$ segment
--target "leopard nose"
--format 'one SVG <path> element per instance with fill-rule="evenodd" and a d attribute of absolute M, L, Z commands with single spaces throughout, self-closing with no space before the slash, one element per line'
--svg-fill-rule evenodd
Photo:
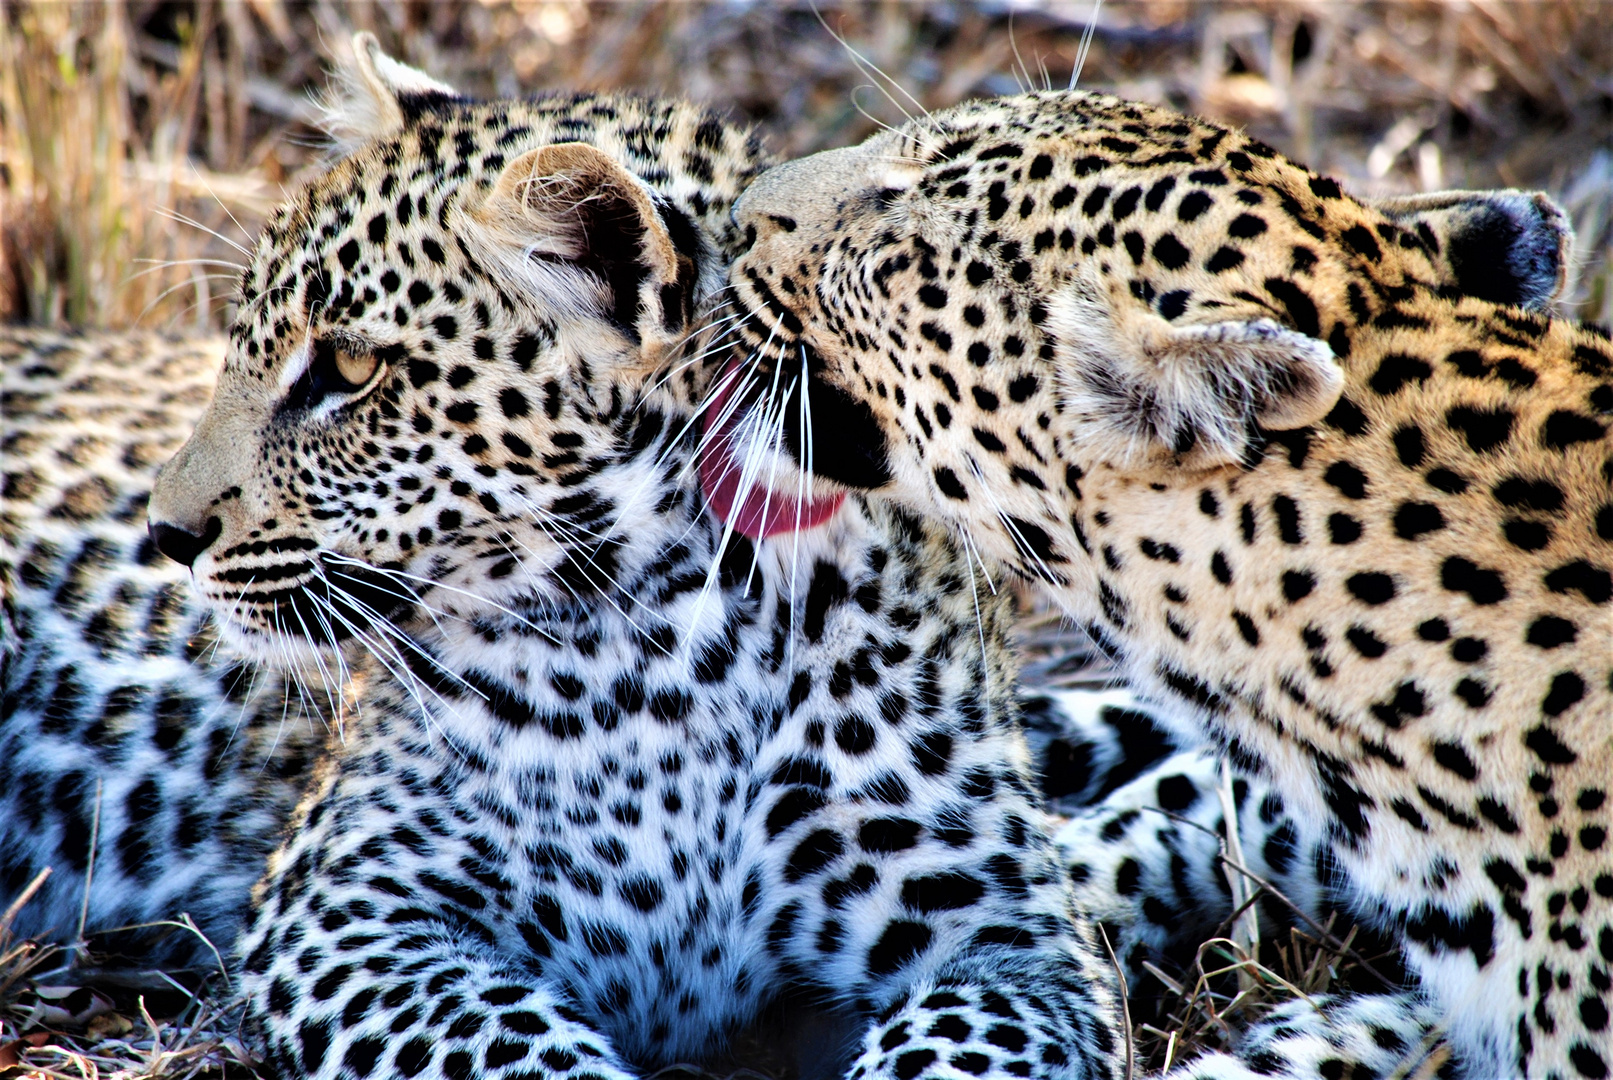
<path fill-rule="evenodd" d="M 160 552 L 169 558 L 187 567 L 191 567 L 197 557 L 211 545 L 221 535 L 222 523 L 216 515 L 207 520 L 201 535 L 197 535 L 182 528 L 171 524 L 154 522 L 148 523 L 148 534 Z"/>

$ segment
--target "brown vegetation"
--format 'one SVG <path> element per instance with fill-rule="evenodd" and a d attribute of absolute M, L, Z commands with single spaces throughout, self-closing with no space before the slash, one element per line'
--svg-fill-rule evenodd
<path fill-rule="evenodd" d="M 566 0 L 369 0 L 348 5 L 329 0 L 132 0 L 124 5 L 6 0 L 0 21 L 0 319 L 87 325 L 219 326 L 227 316 L 239 243 L 322 153 L 312 98 L 354 29 L 374 29 L 389 50 L 474 95 L 517 95 L 552 88 L 627 89 L 706 100 L 758 124 L 784 157 L 853 142 L 905 113 L 1032 85 L 1067 85 L 1094 5 L 1085 0 L 1032 4 L 603 4 Z M 1568 311 L 1605 321 L 1613 315 L 1607 268 L 1613 225 L 1613 45 L 1602 0 L 1191 3 L 1186 0 L 1110 0 L 1099 7 L 1079 84 L 1230 119 L 1364 194 L 1456 186 L 1543 187 L 1568 202 L 1582 234 L 1583 274 Z"/>

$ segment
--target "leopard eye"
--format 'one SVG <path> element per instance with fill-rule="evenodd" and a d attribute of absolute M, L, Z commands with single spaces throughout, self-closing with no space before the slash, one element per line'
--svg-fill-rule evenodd
<path fill-rule="evenodd" d="M 375 372 L 379 362 L 373 354 L 352 352 L 339 346 L 335 351 L 334 364 L 337 371 L 348 384 L 356 388 L 366 385 Z"/>
<path fill-rule="evenodd" d="M 357 347 L 348 342 L 322 338 L 314 342 L 308 366 L 289 390 L 283 407 L 290 409 L 310 409 L 333 397 L 351 396 L 364 389 L 372 381 L 381 362 L 380 357 L 372 351 Z"/>

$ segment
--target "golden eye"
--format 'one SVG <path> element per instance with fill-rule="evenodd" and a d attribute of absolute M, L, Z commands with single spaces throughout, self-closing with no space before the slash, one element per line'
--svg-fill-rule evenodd
<path fill-rule="evenodd" d="M 356 354 L 339 348 L 335 350 L 334 364 L 338 373 L 345 382 L 355 388 L 364 386 L 374 374 L 378 365 L 378 359 L 372 354 Z"/>
<path fill-rule="evenodd" d="M 313 408 L 333 396 L 344 398 L 355 395 L 364 389 L 375 376 L 380 363 L 378 356 L 367 349 L 351 349 L 328 339 L 315 340 L 307 368 L 288 391 L 285 403 L 286 408 Z"/>

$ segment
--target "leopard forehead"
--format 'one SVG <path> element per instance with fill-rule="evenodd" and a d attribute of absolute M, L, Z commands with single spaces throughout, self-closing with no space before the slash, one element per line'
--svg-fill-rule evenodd
<path fill-rule="evenodd" d="M 854 487 L 923 487 L 947 514 L 984 475 L 983 462 L 1013 459 L 992 510 L 1005 517 L 1062 485 L 1060 439 L 1111 465 L 1205 468 L 1249 462 L 1273 433 L 1305 428 L 1331 413 L 1358 342 L 1422 324 L 1397 309 L 1414 302 L 1478 298 L 1540 310 L 1561 290 L 1571 237 L 1564 216 L 1546 197 L 1517 192 L 1455 192 L 1366 204 L 1238 131 L 1150 106 L 1085 93 L 1041 93 L 967 104 L 843 149 L 774 167 L 749 188 L 735 207 L 749 244 L 730 272 L 741 350 L 762 370 L 803 368 L 814 385 L 810 428 L 848 437 L 813 441 L 785 427 L 799 461 L 815 448 L 817 476 Z"/>
<path fill-rule="evenodd" d="M 483 326 L 495 316 L 555 315 L 515 289 L 487 251 L 473 249 L 466 219 L 491 194 L 503 167 L 531 149 L 565 142 L 594 145 L 638 178 L 721 253 L 733 250 L 738 238 L 728 207 L 764 162 L 757 138 L 702 109 L 682 103 L 615 95 L 579 95 L 474 103 L 444 95 L 406 96 L 403 128 L 360 145 L 281 208 L 264 227 L 243 277 L 227 370 L 259 379 L 276 379 L 288 352 L 281 340 L 321 320 L 328 324 L 392 323 L 404 334 L 441 337 L 432 308 L 464 308 Z M 699 294 L 709 294 L 721 278 L 720 260 L 700 268 Z M 547 255 L 535 237 L 533 254 Z"/>
<path fill-rule="evenodd" d="M 853 148 L 779 166 L 754 183 L 735 208 L 752 244 L 731 268 L 731 292 L 744 313 L 738 355 L 763 369 L 802 370 L 812 389 L 811 421 L 783 447 L 829 482 L 881 490 L 965 529 L 982 550 L 1073 603 L 1101 641 L 1160 629 L 1173 649 L 1189 641 L 1196 608 L 1220 609 L 1250 577 L 1270 586 L 1272 597 L 1239 596 L 1222 617 L 1231 650 L 1279 640 L 1323 681 L 1341 665 L 1312 655 L 1342 635 L 1352 663 L 1385 656 L 1393 632 L 1403 653 L 1498 657 L 1500 646 L 1473 644 L 1484 622 L 1514 621 L 1517 641 L 1606 643 L 1606 623 L 1591 612 L 1611 600 L 1613 363 L 1605 333 L 1468 294 L 1456 255 L 1477 243 L 1462 218 L 1423 213 L 1461 205 L 1505 214 L 1517 193 L 1479 193 L 1378 210 L 1243 135 L 1202 120 L 1094 94 L 1033 94 L 962 106 Z M 1413 611 L 1426 634 L 1387 624 L 1387 600 L 1426 591 L 1442 599 Z M 1491 701 L 1490 685 L 1453 673 L 1460 709 Z M 1613 692 L 1605 656 L 1571 678 Z M 1588 603 L 1586 612 L 1544 611 L 1535 597 L 1562 594 Z M 1547 220 L 1510 222 L 1551 245 L 1564 239 Z M 1327 612 L 1298 610 L 1305 599 L 1337 591 L 1339 604 Z M 1502 265 L 1494 272 L 1523 288 L 1528 274 Z M 1156 627 L 1138 629 L 1141 609 L 1155 612 Z M 1497 614 L 1506 597 L 1531 599 Z"/>
<path fill-rule="evenodd" d="M 959 337 L 990 322 L 1040 322 L 1044 311 L 1034 301 L 1066 280 L 1077 263 L 1092 263 L 1140 303 L 1169 321 L 1202 322 L 1253 309 L 1313 336 L 1329 337 L 1339 311 L 1376 307 L 1406 286 L 1423 286 L 1535 307 L 1561 286 L 1568 226 L 1549 202 L 1517 193 L 1463 206 L 1463 192 L 1365 205 L 1346 195 L 1337 182 L 1289 162 L 1263 143 L 1207 121 L 1100 94 L 1040 93 L 969 103 L 856 146 L 784 164 L 762 175 L 735 207 L 753 246 L 734 267 L 736 281 L 762 280 L 788 295 L 776 300 L 780 316 L 809 297 L 829 309 L 875 297 L 893 311 L 891 321 L 932 341 L 936 331 Z M 1515 235 L 1534 228 L 1528 250 L 1495 249 L 1511 258 L 1480 266 L 1479 232 Z M 968 305 L 974 291 L 1018 294 L 1024 318 L 994 302 Z"/>
<path fill-rule="evenodd" d="M 765 161 L 755 136 L 695 106 L 621 96 L 582 95 L 477 103 L 439 93 L 401 94 L 402 125 L 359 146 L 291 200 L 268 224 L 253 250 L 215 399 L 191 440 L 165 471 L 152 504 L 160 545 L 192 560 L 202 591 L 246 633 L 318 633 L 320 619 L 294 602 L 311 588 L 326 590 L 335 557 L 366 610 L 380 614 L 417 588 L 357 581 L 375 567 L 463 590 L 543 589 L 550 573 L 566 574 L 567 552 L 610 531 L 615 510 L 652 482 L 645 467 L 621 459 L 670 433 L 663 409 L 693 395 L 693 372 L 664 389 L 662 407 L 637 407 L 649 380 L 694 327 L 694 316 L 719 286 L 738 235 L 728 208 Z"/>
<path fill-rule="evenodd" d="M 761 352 L 806 355 L 828 386 L 843 389 L 864 408 L 818 409 L 822 421 L 868 430 L 868 408 L 905 448 L 944 444 L 954 415 L 1060 396 L 1050 376 L 1059 330 L 1086 296 L 1113 310 L 1112 329 L 1150 353 L 1182 352 L 1168 340 L 1196 334 L 1224 340 L 1235 323 L 1243 354 L 1299 346 L 1308 353 L 1268 378 L 1249 379 L 1250 355 L 1229 357 L 1229 368 L 1197 381 L 1246 389 L 1246 415 L 1187 416 L 1162 404 L 1161 386 L 1188 368 L 1125 372 L 1103 362 L 1088 369 L 1107 396 L 1128 406 L 1133 420 L 1112 433 L 1120 456 L 1137 456 L 1149 434 L 1190 450 L 1200 463 L 1235 460 L 1249 421 L 1272 426 L 1319 415 L 1339 384 L 1333 357 L 1348 356 L 1351 331 L 1420 289 L 1542 305 L 1561 288 L 1569 238 L 1565 217 L 1546 199 L 1519 193 L 1453 193 L 1371 207 L 1237 131 L 1161 109 L 1083 93 L 1044 93 L 968 104 L 851 147 L 778 166 L 757 179 L 735 206 L 751 245 L 730 274 L 745 319 L 738 333 Z M 935 483 L 955 493 L 975 464 L 949 460 Z M 1002 414 L 985 419 L 986 441 L 1023 442 Z M 1017 409 L 1044 433 L 1056 424 L 1058 409 Z M 1282 383 L 1304 392 L 1281 406 Z M 847 482 L 881 478 L 874 468 Z"/>

